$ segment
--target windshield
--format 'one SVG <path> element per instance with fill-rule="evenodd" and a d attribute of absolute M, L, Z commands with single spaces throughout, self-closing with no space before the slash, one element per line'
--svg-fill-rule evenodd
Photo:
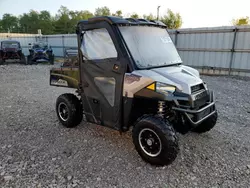
<path fill-rule="evenodd" d="M 19 43 L 10 41 L 6 42 L 8 41 L 4 42 L 2 42 L 2 48 L 19 48 Z"/>
<path fill-rule="evenodd" d="M 120 26 L 119 28 L 128 47 L 133 57 L 138 68 L 144 68 L 157 67 L 161 66 L 174 64 L 178 63 L 182 63 L 181 59 L 166 29 L 162 28 L 155 27 L 149 26 Z"/>
<path fill-rule="evenodd" d="M 36 43 L 33 45 L 33 49 L 47 49 L 48 48 L 48 44 L 46 43 Z"/>

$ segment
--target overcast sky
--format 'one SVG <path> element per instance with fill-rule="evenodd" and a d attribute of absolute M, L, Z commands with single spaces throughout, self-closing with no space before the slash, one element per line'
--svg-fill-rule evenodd
<path fill-rule="evenodd" d="M 112 12 L 121 9 L 124 15 L 135 12 L 141 15 L 146 14 L 152 13 L 156 15 L 157 11 L 157 6 L 160 5 L 160 14 L 163 14 L 169 8 L 175 12 L 179 12 L 183 19 L 183 28 L 194 27 L 201 27 L 220 26 L 231 25 L 231 21 L 233 18 L 249 16 L 250 18 L 250 0 L 239 0 L 235 1 L 229 0 L 171 0 L 152 0 L 147 2 L 144 0 L 122 0 L 120 1 L 114 0 L 49 0 L 0 0 L 0 18 L 5 13 L 9 13 L 17 15 L 27 12 L 31 9 L 37 10 L 38 11 L 43 10 L 47 10 L 54 14 L 55 14 L 61 5 L 68 7 L 71 10 L 88 10 L 94 12 L 95 8 L 103 6 L 108 6 Z"/>

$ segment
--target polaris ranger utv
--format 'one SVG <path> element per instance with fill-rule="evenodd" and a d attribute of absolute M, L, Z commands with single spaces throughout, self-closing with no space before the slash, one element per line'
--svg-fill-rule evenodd
<path fill-rule="evenodd" d="M 61 124 L 67 127 L 73 127 L 81 123 L 84 116 L 85 121 L 109 127 L 123 132 L 133 128 L 132 135 L 135 147 L 140 156 L 146 161 L 154 165 L 167 165 L 174 161 L 177 156 L 179 149 L 176 132 L 185 133 L 192 131 L 199 133 L 207 132 L 215 126 L 217 119 L 217 114 L 212 90 L 208 90 L 207 86 L 200 78 L 197 70 L 183 65 L 180 57 L 168 33 L 165 25 L 161 22 L 130 18 L 126 19 L 115 17 L 95 17 L 84 21 L 80 21 L 77 26 L 78 53 L 79 63 L 77 67 L 53 68 L 50 73 L 50 85 L 64 87 L 75 88 L 79 96 L 72 94 L 63 94 L 56 100 L 56 111 Z"/>

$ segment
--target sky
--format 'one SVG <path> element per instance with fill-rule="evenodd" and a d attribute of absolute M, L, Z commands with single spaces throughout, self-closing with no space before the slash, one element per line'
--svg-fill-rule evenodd
<path fill-rule="evenodd" d="M 175 12 L 179 12 L 183 19 L 183 23 L 182 28 L 208 27 L 219 26 L 226 26 L 231 25 L 231 19 L 248 16 L 250 17 L 250 0 L 239 0 L 235 1 L 229 0 L 164 0 L 152 0 L 147 2 L 142 0 L 124 0 L 122 1 L 112 0 L 43 0 L 39 1 L 35 0 L 0 0 L 0 19 L 4 13 L 9 13 L 17 16 L 23 13 L 27 12 L 32 9 L 37 11 L 46 10 L 50 11 L 54 15 L 60 7 L 62 5 L 67 7 L 71 10 L 88 10 L 94 13 L 95 8 L 99 7 L 106 6 L 110 8 L 111 12 L 115 12 L 117 10 L 122 10 L 123 14 L 124 15 L 135 12 L 140 15 L 147 14 L 151 13 L 155 15 L 157 14 L 157 6 L 161 6 L 160 9 L 160 15 L 165 14 L 168 8 Z"/>

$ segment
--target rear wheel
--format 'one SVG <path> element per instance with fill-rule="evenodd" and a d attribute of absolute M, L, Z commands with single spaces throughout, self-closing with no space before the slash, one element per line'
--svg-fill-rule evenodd
<path fill-rule="evenodd" d="M 176 158 L 179 151 L 178 140 L 175 131 L 170 123 L 166 122 L 162 119 L 158 117 L 154 116 L 147 116 L 136 123 L 133 129 L 133 140 L 135 147 L 137 151 L 144 161 L 149 162 L 150 164 L 163 166 L 164 165 L 168 165 L 172 163 Z"/>
<path fill-rule="evenodd" d="M 63 94 L 59 96 L 56 102 L 56 110 L 58 118 L 62 125 L 68 128 L 74 127 L 78 125 L 82 121 L 83 115 L 82 106 L 80 101 L 74 94 L 66 93 L 68 94 Z"/>
<path fill-rule="evenodd" d="M 199 125 L 194 129 L 191 131 L 198 133 L 204 133 L 210 131 L 216 124 L 217 119 L 218 115 L 216 111 L 214 114 L 205 120 Z"/>

